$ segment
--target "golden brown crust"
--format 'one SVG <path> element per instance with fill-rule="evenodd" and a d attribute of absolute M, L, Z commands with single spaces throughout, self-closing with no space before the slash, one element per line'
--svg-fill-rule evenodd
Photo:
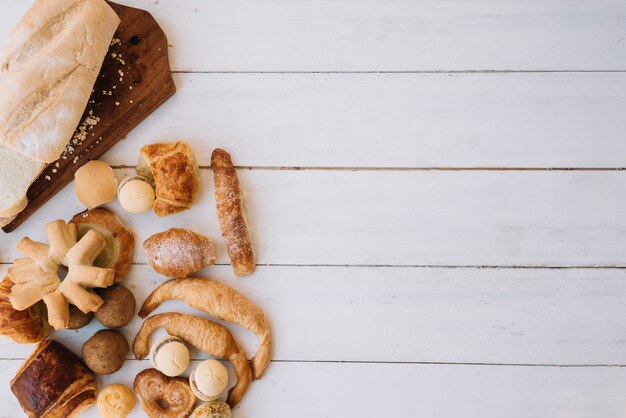
<path fill-rule="evenodd" d="M 243 200 L 237 175 L 229 154 L 225 150 L 217 149 L 213 151 L 211 160 L 214 173 L 217 212 L 223 236 L 227 243 L 227 251 L 232 263 L 234 271 L 237 276 L 249 275 L 255 268 L 256 258 L 245 216 L 243 205 Z"/>
<path fill-rule="evenodd" d="M 9 295 L 13 284 L 7 276 L 0 284 L 0 335 L 10 337 L 15 343 L 26 344 L 36 343 L 45 339 L 49 333 L 50 327 L 47 322 L 43 305 L 40 301 L 26 310 L 19 311 L 13 308 L 9 299 Z"/>
<path fill-rule="evenodd" d="M 222 326 L 209 320 L 194 316 L 177 313 L 166 313 L 152 316 L 144 321 L 134 341 L 133 351 L 137 359 L 143 359 L 148 355 L 150 347 L 149 342 L 150 335 L 158 328 L 164 328 L 170 335 L 180 338 L 196 348 L 213 356 L 229 360 L 233 364 L 238 383 L 229 391 L 228 402 L 232 408 L 242 399 L 252 380 L 252 373 L 245 352 L 229 331 Z"/>
<path fill-rule="evenodd" d="M 192 150 L 184 141 L 178 141 L 174 143 L 157 143 L 144 146 L 141 150 L 140 164 L 137 168 L 137 173 L 142 176 L 154 181 L 156 197 L 153 209 L 156 215 L 162 217 L 190 209 L 194 202 L 199 189 L 200 173 Z"/>
<path fill-rule="evenodd" d="M 147 239 L 143 244 L 147 260 L 154 270 L 163 275 L 170 277 L 185 277 L 199 270 L 204 267 L 215 263 L 215 251 L 212 241 L 207 237 L 186 229 L 173 228 L 168 230 L 154 235 Z"/>
<path fill-rule="evenodd" d="M 89 229 L 94 229 L 107 241 L 107 247 L 101 255 L 95 260 L 94 265 L 105 268 L 111 268 L 115 270 L 115 283 L 122 281 L 127 277 L 133 260 L 135 245 L 135 238 L 133 233 L 114 212 L 104 208 L 96 208 L 76 214 L 69 222 L 77 225 L 79 238 L 83 236 Z"/>
<path fill-rule="evenodd" d="M 197 400 L 190 387 L 188 379 L 181 377 L 168 377 L 156 369 L 146 369 L 138 374 L 135 378 L 133 388 L 138 398 L 143 409 L 150 418 L 186 418 L 190 416 L 194 409 L 195 404 Z"/>
<path fill-rule="evenodd" d="M 194 308 L 205 312 L 219 319 L 232 322 L 245 328 L 257 335 L 259 339 L 259 348 L 255 356 L 252 360 L 252 367 L 255 379 L 259 379 L 268 365 L 271 357 L 271 333 L 269 323 L 261 309 L 246 297 L 223 283 L 214 280 L 202 278 L 171 279 L 158 287 L 151 293 L 145 301 L 139 313 L 140 317 L 144 318 L 157 308 L 160 304 L 167 300 L 180 300 Z"/>
<path fill-rule="evenodd" d="M 11 382 L 11 388 L 28 417 L 57 418 L 74 416 L 94 403 L 96 386 L 95 377 L 80 360 L 80 359 L 61 344 L 52 340 L 46 340 L 38 345 L 36 349 L 20 368 Z"/>

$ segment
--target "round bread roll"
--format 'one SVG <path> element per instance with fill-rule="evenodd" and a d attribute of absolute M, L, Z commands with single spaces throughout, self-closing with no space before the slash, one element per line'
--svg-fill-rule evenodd
<path fill-rule="evenodd" d="M 232 418 L 231 408 L 227 403 L 220 400 L 213 400 L 215 401 L 208 402 L 201 405 L 192 412 L 191 418 Z"/>
<path fill-rule="evenodd" d="M 92 160 L 77 170 L 75 174 L 75 192 L 80 202 L 89 208 L 93 208 L 111 202 L 116 196 L 118 183 L 110 166 L 103 162 L 96 160 Z"/>
<path fill-rule="evenodd" d="M 94 372 L 100 374 L 110 374 L 120 370 L 130 349 L 127 341 L 119 332 L 107 329 L 99 331 L 90 338 L 83 344 L 82 353 L 85 364 Z"/>
<path fill-rule="evenodd" d="M 152 366 L 167 376 L 172 377 L 178 376 L 185 372 L 189 366 L 190 361 L 190 357 L 188 349 L 182 340 L 176 337 L 166 336 L 151 347 L 150 355 L 150 359 Z"/>
<path fill-rule="evenodd" d="M 70 304 L 69 307 L 69 323 L 67 328 L 74 330 L 82 328 L 90 323 L 94 316 L 93 311 L 86 314 L 84 313 L 78 308 L 74 305 Z"/>
<path fill-rule="evenodd" d="M 131 291 L 127 288 L 121 285 L 118 285 L 107 288 L 98 290 L 97 292 L 104 302 L 95 314 L 96 319 L 103 325 L 110 328 L 120 328 L 128 324 L 134 316 L 135 312 L 135 299 Z"/>
<path fill-rule="evenodd" d="M 135 246 L 135 238 L 133 233 L 114 212 L 104 208 L 95 208 L 75 215 L 70 222 L 76 225 L 79 239 L 83 237 L 89 230 L 94 229 L 105 239 L 107 245 L 104 251 L 98 256 L 94 262 L 94 266 L 105 268 L 113 268 L 115 271 L 115 282 L 119 282 L 125 279 L 131 267 Z"/>
<path fill-rule="evenodd" d="M 153 207 L 155 199 L 155 191 L 148 179 L 141 176 L 133 176 L 125 179 L 121 182 L 117 194 L 121 205 L 128 213 L 142 213 L 151 210 Z"/>
<path fill-rule="evenodd" d="M 135 404 L 133 392 L 127 387 L 121 384 L 113 384 L 103 388 L 97 396 L 97 408 L 100 414 L 104 418 L 124 418 L 128 416 L 132 410 Z"/>
<path fill-rule="evenodd" d="M 189 379 L 191 388 L 194 393 L 200 400 L 207 401 L 211 401 L 220 397 L 227 387 L 229 380 L 228 372 L 225 366 L 217 360 L 211 359 L 206 360 L 199 364 L 191 374 Z"/>

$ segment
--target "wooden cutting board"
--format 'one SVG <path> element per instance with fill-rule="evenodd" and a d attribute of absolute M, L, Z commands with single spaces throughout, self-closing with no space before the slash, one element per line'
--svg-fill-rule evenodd
<path fill-rule="evenodd" d="M 170 97 L 176 92 L 169 65 L 167 38 L 153 17 L 146 11 L 108 2 L 120 17 L 121 22 L 104 62 L 80 125 L 61 158 L 47 167 L 37 180 L 32 184 L 27 193 L 29 202 L 26 208 L 9 224 L 2 229 L 6 232 L 12 232 L 53 196 L 73 180 L 75 171 L 90 160 L 98 158 L 119 141 Z"/>

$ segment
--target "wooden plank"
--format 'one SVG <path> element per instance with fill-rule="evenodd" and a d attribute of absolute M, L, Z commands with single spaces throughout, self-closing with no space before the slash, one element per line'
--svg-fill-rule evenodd
<path fill-rule="evenodd" d="M 204 269 L 199 275 L 221 280 L 243 293 L 260 305 L 270 320 L 275 338 L 273 359 L 281 361 L 339 361 L 583 365 L 626 364 L 626 332 L 623 319 L 626 315 L 626 270 L 477 269 L 298 267 L 260 267 L 250 279 L 236 279 L 228 265 Z M 126 285 L 132 290 L 139 306 L 158 283 L 166 280 L 146 266 L 134 266 Z M 77 332 L 69 330 L 57 332 L 53 337 L 78 353 L 84 342 L 102 326 L 94 320 L 88 327 Z M 1 357 L 26 358 L 33 346 L 16 345 L 3 338 L 0 342 Z M 232 324 L 226 324 L 251 355 L 256 352 L 257 340 L 252 334 Z M 207 316 L 173 300 L 162 305 L 155 313 L 179 312 Z M 143 320 L 137 317 L 122 330 L 130 343 L 134 338 Z M 201 352 L 193 351 L 192 358 L 206 358 Z"/>
<path fill-rule="evenodd" d="M 626 386 L 626 368 L 491 367 L 487 366 L 377 364 L 273 363 L 262 380 L 253 382 L 245 398 L 232 414 L 237 417 L 264 417 L 341 418 L 353 416 L 370 418 L 379 417 L 468 417 L 499 418 L 506 416 L 525 418 L 547 417 L 606 418 L 618 418 L 622 416 L 626 403 L 622 394 Z M 130 386 L 134 377 L 140 370 L 149 367 L 149 362 L 128 362 L 122 372 L 98 379 L 101 387 L 105 384 L 120 382 Z M 0 392 L 0 415 L 10 417 L 21 416 L 21 411 L 13 395 L 6 389 Z M 20 361 L 0 361 L 1 374 L 12 376 L 19 367 Z M 93 407 L 80 416 L 87 418 L 98 418 L 97 409 Z M 140 408 L 136 406 L 129 418 L 145 416 Z"/>
<path fill-rule="evenodd" d="M 562 266 L 624 266 L 622 244 L 626 238 L 626 196 L 626 177 L 623 171 L 589 172 L 545 171 L 528 172 L 476 171 L 383 171 L 239 170 L 242 185 L 247 194 L 247 210 L 260 264 L 327 265 Z M 202 194 L 193 209 L 174 216 L 159 219 L 150 212 L 136 216 L 124 215 L 141 242 L 151 235 L 172 227 L 190 227 L 215 238 L 221 236 L 215 214 L 212 172 L 202 169 Z M 62 215 L 67 219 L 82 209 L 71 188 L 67 187 L 32 217 L 24 228 L 3 237 L 0 243 L 0 262 L 8 262 L 19 255 L 14 246 L 23 235 L 44 241 L 44 225 Z M 228 263 L 223 242 L 217 240 L 217 262 Z M 135 172 L 130 170 L 116 170 L 120 179 Z M 143 255 L 138 250 L 135 260 L 143 263 Z M 110 207 L 123 214 L 116 201 Z"/>
<path fill-rule="evenodd" d="M 174 69 L 186 71 L 407 71 L 472 70 L 626 70 L 626 44 L 623 40 L 626 9 L 624 2 L 608 0 L 592 2 L 578 0 L 565 2 L 555 0 L 531 2 L 507 1 L 387 1 L 383 0 L 367 1 L 276 0 L 259 2 L 252 0 L 229 2 L 198 0 L 155 1 L 127 0 L 124 4 L 148 9 L 165 29 L 172 47 Z M 17 0 L 4 1 L 0 22 L 0 39 L 3 39 L 28 6 L 28 2 Z"/>
<path fill-rule="evenodd" d="M 623 167 L 626 144 L 621 133 L 626 131 L 626 73 L 580 74 L 185 74 L 176 74 L 177 94 L 150 118 L 150 122 L 141 125 L 108 153 L 107 159 L 117 165 L 136 165 L 140 146 L 154 141 L 186 138 L 196 150 L 201 165 L 210 165 L 210 147 L 219 145 L 231 150 L 240 166 L 367 167 Z"/>

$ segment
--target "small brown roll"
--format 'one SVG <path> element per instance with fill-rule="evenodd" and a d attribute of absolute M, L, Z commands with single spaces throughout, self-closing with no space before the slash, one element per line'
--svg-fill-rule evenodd
<path fill-rule="evenodd" d="M 130 350 L 128 343 L 124 337 L 116 331 L 105 329 L 107 330 L 100 330 L 84 343 L 82 349 L 83 358 L 87 366 L 94 372 L 100 374 L 110 374 L 120 370 L 124 363 L 127 355 Z"/>
<path fill-rule="evenodd" d="M 120 328 L 128 324 L 134 316 L 136 305 L 135 299 L 131 291 L 127 288 L 120 285 L 115 286 L 99 290 L 97 292 L 104 302 L 103 304 L 95 314 L 96 319 L 103 325 L 110 328 Z"/>

